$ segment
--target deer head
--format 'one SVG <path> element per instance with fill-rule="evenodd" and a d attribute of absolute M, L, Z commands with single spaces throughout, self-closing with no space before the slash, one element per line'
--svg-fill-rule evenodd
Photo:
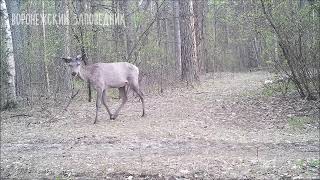
<path fill-rule="evenodd" d="M 79 55 L 74 58 L 68 57 L 64 58 L 66 57 L 61 58 L 68 64 L 69 68 L 70 66 L 72 76 L 76 76 L 79 75 L 81 66 L 81 61 L 82 63 L 83 56 Z"/>

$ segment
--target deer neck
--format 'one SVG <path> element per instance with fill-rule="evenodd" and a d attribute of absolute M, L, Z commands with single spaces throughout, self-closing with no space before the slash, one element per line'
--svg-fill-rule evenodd
<path fill-rule="evenodd" d="M 87 69 L 86 66 L 81 66 L 79 73 L 80 80 L 81 79 L 84 81 L 88 81 L 89 79 L 89 74 Z"/>

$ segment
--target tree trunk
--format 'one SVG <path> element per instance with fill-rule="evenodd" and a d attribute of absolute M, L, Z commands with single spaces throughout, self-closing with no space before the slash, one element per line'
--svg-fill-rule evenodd
<path fill-rule="evenodd" d="M 10 27 L 12 35 L 13 51 L 15 61 L 16 77 L 16 92 L 17 96 L 21 96 L 24 97 L 26 93 L 26 87 L 25 89 L 26 79 L 26 75 L 23 67 L 25 67 L 26 66 L 24 53 L 23 48 L 23 33 L 22 26 L 18 25 L 12 25 L 12 14 L 17 14 L 20 12 L 21 0 L 6 0 L 7 11 L 9 19 Z"/>
<path fill-rule="evenodd" d="M 32 80 L 33 82 L 32 71 L 32 63 L 28 63 L 25 67 L 26 67 L 26 73 L 25 73 L 29 78 L 27 82 L 28 86 L 27 100 L 29 105 L 33 106 L 34 98 L 34 94 Z M 26 28 L 26 37 L 25 35 L 26 41 L 26 46 L 28 47 L 32 47 L 32 39 L 30 38 L 32 35 L 32 28 L 33 27 L 29 26 L 27 27 Z M 33 11 L 33 9 L 31 7 L 31 2 L 28 2 L 26 9 L 27 13 L 32 13 Z M 25 53 L 26 58 L 24 59 L 29 60 L 33 58 L 30 51 L 29 51 Z"/>
<path fill-rule="evenodd" d="M 193 5 L 194 19 L 194 29 L 196 46 L 197 58 L 198 72 L 200 72 L 202 71 L 203 63 L 202 61 L 203 57 L 201 56 L 203 52 L 203 27 L 205 2 L 207 1 L 201 0 L 202 1 L 196 0 L 192 0 Z"/>
<path fill-rule="evenodd" d="M 158 1 L 155 1 L 156 7 L 156 15 L 155 19 L 156 17 L 157 31 L 157 44 L 159 49 L 161 49 L 161 23 L 160 19 L 162 18 L 162 12 L 160 12 Z M 160 93 L 163 93 L 163 61 L 162 54 L 160 53 L 158 58 L 160 61 L 160 84 L 159 82 L 160 89 Z"/>
<path fill-rule="evenodd" d="M 80 37 L 76 34 L 74 34 L 75 38 L 76 38 L 80 45 L 81 53 L 82 58 L 83 56 L 83 61 L 85 65 L 88 65 L 87 53 L 86 52 L 84 42 L 84 27 L 83 27 L 79 24 L 77 28 L 78 28 L 80 36 Z M 79 15 L 84 12 L 84 7 L 83 2 L 82 0 L 78 0 L 77 3 L 77 10 L 76 15 L 78 20 L 79 19 Z M 91 102 L 92 100 L 92 93 L 91 84 L 88 80 L 87 84 L 88 92 L 88 102 Z M 70 3 L 74 3 L 73 1 Z"/>
<path fill-rule="evenodd" d="M 214 26 L 213 24 L 214 28 L 214 50 L 212 66 L 213 73 L 217 71 L 218 70 L 217 67 L 217 10 L 216 6 L 215 2 L 216 4 L 215 0 L 214 1 Z"/>
<path fill-rule="evenodd" d="M 69 25 L 65 25 L 64 28 L 64 33 L 61 34 L 63 34 L 64 44 L 63 48 L 64 46 L 63 52 L 64 56 L 71 56 L 70 49 L 71 44 L 70 33 L 70 27 Z M 68 72 L 66 68 L 64 68 L 64 77 L 65 75 L 64 85 L 66 88 L 66 90 L 70 90 L 71 88 L 71 81 L 72 81 L 70 76 L 68 76 Z M 62 0 L 62 2 L 63 10 L 62 10 L 65 14 L 67 18 L 71 19 L 70 15 L 69 6 L 69 1 L 66 1 Z M 66 67 L 65 65 L 64 67 Z"/>
<path fill-rule="evenodd" d="M 255 58 L 255 64 L 254 66 L 255 68 L 260 66 L 261 63 L 259 62 L 261 62 L 260 57 L 260 52 L 258 46 L 258 42 L 256 41 L 258 41 L 255 33 L 253 41 L 254 50 Z"/>
<path fill-rule="evenodd" d="M 194 81 L 199 81 L 199 79 L 197 69 L 197 56 L 196 51 L 195 34 L 193 30 L 194 25 L 192 8 L 192 4 L 190 0 L 187 1 L 183 0 L 179 0 L 179 5 L 180 11 L 179 9 L 180 25 L 181 47 L 182 72 L 181 76 L 182 80 L 187 82 L 187 85 L 192 85 Z"/>
<path fill-rule="evenodd" d="M 65 65 L 62 60 L 58 60 L 56 68 L 56 80 L 55 78 L 56 84 L 56 92 L 68 92 L 71 88 L 71 78 Z M 66 57 L 71 56 L 70 53 L 70 33 L 69 26 L 67 25 L 62 25 L 60 26 L 56 26 L 58 34 L 59 39 L 63 46 L 59 46 L 56 51 L 56 56 L 59 57 Z M 55 9 L 57 14 L 63 14 L 64 12 L 65 17 L 69 18 L 69 14 L 68 1 L 60 0 L 55 0 Z"/>
<path fill-rule="evenodd" d="M 15 61 L 14 57 L 13 50 L 12 36 L 10 27 L 9 18 L 6 6 L 6 4 L 5 0 L 1 0 L 1 10 L 3 19 L 2 20 L 5 31 L 6 44 L 7 54 L 6 60 L 7 66 L 7 77 L 6 81 L 8 85 L 7 94 L 7 101 L 5 107 L 8 108 L 12 108 L 16 106 L 17 102 L 16 94 L 15 77 L 16 74 L 15 69 Z"/>
<path fill-rule="evenodd" d="M 96 26 L 94 23 L 92 26 L 92 34 L 93 32 L 92 39 L 92 55 L 91 55 L 93 63 L 99 62 L 98 61 L 98 51 L 97 53 L 98 47 L 97 48 L 98 44 L 98 36 L 97 31 L 98 31 Z M 97 9 L 96 7 L 97 6 L 93 4 L 94 0 L 92 0 L 90 1 L 91 7 L 91 13 L 93 16 L 93 18 L 95 14 Z"/>
<path fill-rule="evenodd" d="M 43 41 L 43 59 L 44 57 L 43 62 L 45 75 L 46 85 L 47 95 L 50 95 L 50 83 L 48 67 L 47 63 L 48 59 L 47 61 L 46 43 L 46 28 L 45 21 L 43 21 L 42 24 Z M 45 8 L 43 0 L 42 1 L 42 12 L 43 18 L 45 13 Z"/>
<path fill-rule="evenodd" d="M 320 100 L 320 63 L 319 58 L 320 60 L 319 53 L 317 53 L 315 60 L 316 59 L 318 59 L 318 64 L 317 62 L 318 68 L 317 67 L 318 82 L 318 97 Z M 317 31 L 314 31 L 317 33 L 315 33 L 319 43 L 320 36 L 320 24 L 318 21 Z M 320 19 L 320 8 L 318 8 L 316 14 L 317 12 L 317 18 Z M 318 43 L 317 50 L 318 51 L 316 52 L 320 52 L 320 47 Z M 319 117 L 320 115 L 320 107 L 319 109 Z"/>
<path fill-rule="evenodd" d="M 169 10 L 165 8 L 163 9 L 162 22 L 163 33 L 164 45 L 164 63 L 162 59 L 161 69 L 162 68 L 162 73 L 164 77 L 161 78 L 166 79 L 168 78 L 168 71 L 169 73 L 168 64 L 168 57 L 169 52 L 168 48 L 169 44 L 169 40 L 168 35 L 169 37 L 168 24 L 168 18 Z M 166 81 L 164 81 L 165 86 L 167 85 Z M 161 92 L 162 94 L 163 92 L 163 87 Z M 164 70 L 165 72 L 164 74 L 163 72 Z"/>
<path fill-rule="evenodd" d="M 175 66 L 179 73 L 181 73 L 181 41 L 180 32 L 179 15 L 179 5 L 178 1 L 174 1 L 176 0 L 172 1 L 173 11 L 173 15 L 174 33 L 174 40 L 175 58 Z"/>
<path fill-rule="evenodd" d="M 207 37 L 209 32 L 207 31 L 208 23 L 206 16 L 208 15 L 208 0 L 204 0 L 203 9 L 203 17 L 204 17 L 202 21 L 203 36 L 202 40 L 203 44 L 203 50 L 202 55 L 204 62 L 204 69 L 206 73 L 208 73 L 211 65 L 212 65 L 212 61 L 209 59 L 208 52 L 208 47 L 209 43 Z"/>
<path fill-rule="evenodd" d="M 127 58 L 126 56 L 127 61 L 131 61 L 132 55 L 133 49 L 132 51 L 133 45 L 134 32 L 133 34 L 134 27 L 133 22 L 132 16 L 133 17 L 130 11 L 130 8 L 131 0 L 123 0 L 123 4 L 124 16 L 125 25 L 126 39 L 126 46 Z"/>
<path fill-rule="evenodd" d="M 71 56 L 70 51 L 71 40 L 70 39 L 70 29 L 69 25 L 66 25 L 65 28 L 65 32 L 63 33 L 64 37 L 64 44 L 65 42 L 64 49 L 64 55 L 67 56 Z M 63 10 L 67 18 L 71 19 L 69 9 L 69 1 L 66 1 L 62 0 L 62 2 Z"/>

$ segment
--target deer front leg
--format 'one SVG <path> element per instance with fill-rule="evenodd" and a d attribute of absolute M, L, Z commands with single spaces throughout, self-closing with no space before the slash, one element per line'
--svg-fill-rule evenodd
<path fill-rule="evenodd" d="M 102 90 L 97 90 L 96 106 L 96 114 L 94 124 L 97 122 L 98 117 L 98 113 L 99 109 L 102 96 Z"/>
<path fill-rule="evenodd" d="M 109 108 L 109 106 L 108 108 L 106 101 L 107 103 L 107 90 L 106 88 L 103 92 L 102 97 L 102 101 L 104 106 L 105 106 L 110 118 L 111 120 L 112 118 L 112 114 Z"/>
<path fill-rule="evenodd" d="M 112 119 L 116 119 L 118 116 L 118 114 L 123 107 L 126 102 L 127 102 L 127 97 L 126 88 L 125 86 L 120 88 L 119 89 L 119 93 L 121 97 L 122 101 L 122 103 L 118 109 L 116 111 L 112 117 Z"/>

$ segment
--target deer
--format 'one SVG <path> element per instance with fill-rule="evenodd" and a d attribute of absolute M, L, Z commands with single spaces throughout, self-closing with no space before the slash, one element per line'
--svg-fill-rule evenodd
<path fill-rule="evenodd" d="M 103 63 L 96 63 L 88 65 L 83 65 L 83 56 L 79 55 L 75 57 L 61 57 L 64 61 L 69 67 L 71 71 L 71 75 L 74 77 L 77 77 L 86 82 L 90 82 L 93 88 L 97 91 L 96 104 L 96 111 L 94 123 L 95 125 L 98 119 L 98 114 L 101 103 L 104 105 L 109 115 L 111 120 L 115 120 L 118 116 L 120 111 L 128 100 L 127 95 L 126 89 L 129 88 L 133 90 L 139 97 L 142 104 L 142 113 L 141 117 L 145 117 L 145 111 L 144 96 L 139 86 L 139 68 L 131 63 L 125 62 Z M 118 88 L 120 97 L 122 100 L 121 104 L 115 112 L 116 113 L 112 114 L 107 104 L 107 92 L 109 88 Z"/>

